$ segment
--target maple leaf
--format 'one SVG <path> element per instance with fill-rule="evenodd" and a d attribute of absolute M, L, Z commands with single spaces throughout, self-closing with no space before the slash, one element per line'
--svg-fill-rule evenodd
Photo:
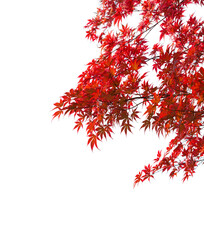
<path fill-rule="evenodd" d="M 63 113 L 63 111 L 61 110 L 57 111 L 53 114 L 53 119 L 57 117 L 60 118 L 60 117 Z"/>
<path fill-rule="evenodd" d="M 97 142 L 99 139 L 97 135 L 93 134 L 89 134 L 88 136 L 89 138 L 87 144 L 91 144 L 90 145 L 92 151 L 94 147 L 98 148 Z"/>
<path fill-rule="evenodd" d="M 77 129 L 77 133 L 80 129 L 81 127 L 82 129 L 83 125 L 82 121 L 78 120 L 74 123 L 76 124 L 74 128 L 75 129 Z"/>
<path fill-rule="evenodd" d="M 138 184 L 138 183 L 143 181 L 143 174 L 144 173 L 140 172 L 135 176 L 135 178 L 133 186 L 133 187 L 137 186 L 135 185 Z"/>

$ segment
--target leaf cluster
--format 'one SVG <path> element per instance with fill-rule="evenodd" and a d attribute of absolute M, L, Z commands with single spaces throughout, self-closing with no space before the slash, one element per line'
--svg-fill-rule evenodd
<path fill-rule="evenodd" d="M 204 70 L 203 66 L 204 54 L 204 22 L 192 15 L 185 21 L 183 17 L 188 5 L 193 3 L 203 6 L 204 0 L 142 0 L 101 0 L 95 18 L 89 19 L 86 27 L 86 37 L 92 41 L 97 41 L 101 51 L 100 56 L 87 64 L 87 69 L 80 75 L 77 87 L 65 93 L 55 105 L 53 117 L 60 117 L 61 115 L 72 114 L 77 118 L 74 128 L 79 131 L 85 124 L 90 148 L 98 147 L 98 142 L 112 135 L 114 126 L 118 125 L 125 134 L 132 131 L 133 123 L 145 116 L 140 127 L 145 130 L 150 129 L 155 130 L 157 134 L 167 135 L 172 132 L 176 134 L 170 143 L 163 155 L 159 150 L 157 157 L 152 165 L 145 166 L 143 170 L 136 175 L 134 185 L 147 179 L 151 180 L 158 171 L 168 171 L 171 178 L 175 176 L 182 170 L 184 174 L 183 180 L 187 179 L 194 174 L 196 168 L 203 162 L 204 148 L 203 126 L 204 106 Z M 141 15 L 141 21 L 133 28 L 127 24 L 123 24 L 124 19 L 134 13 Z M 154 43 L 152 48 L 146 38 L 156 26 L 160 27 L 159 41 Z M 152 72 L 155 72 L 157 79 L 154 84 L 145 70 L 148 65 L 152 66 Z M 167 46 L 161 41 L 167 36 L 171 39 L 171 43 Z"/>

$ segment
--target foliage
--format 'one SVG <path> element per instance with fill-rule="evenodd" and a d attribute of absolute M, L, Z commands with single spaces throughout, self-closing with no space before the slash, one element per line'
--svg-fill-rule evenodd
<path fill-rule="evenodd" d="M 145 117 L 140 128 L 155 130 L 157 134 L 169 135 L 172 131 L 176 136 L 170 141 L 169 145 L 163 154 L 159 151 L 152 165 L 145 166 L 143 170 L 136 175 L 134 185 L 146 179 L 150 180 L 159 171 L 168 171 L 171 178 L 175 177 L 182 169 L 184 173 L 183 181 L 187 179 L 194 174 L 195 170 L 204 160 L 204 138 L 202 133 L 204 110 L 204 70 L 203 66 L 204 54 L 204 21 L 197 19 L 195 15 L 190 15 L 186 21 L 184 14 L 189 4 L 195 4 L 204 5 L 204 0 L 101 0 L 95 17 L 89 20 L 85 27 L 88 39 L 98 42 L 101 51 L 100 56 L 87 64 L 87 68 L 79 77 L 78 86 L 63 95 L 58 103 L 55 103 L 53 118 L 68 114 L 74 114 L 77 119 L 74 127 L 78 132 L 85 124 L 88 137 L 88 143 L 92 149 L 98 147 L 97 143 L 107 137 L 111 137 L 115 124 L 119 125 L 125 134 L 131 130 L 133 122 L 142 117 L 143 112 Z M 160 28 L 159 39 L 151 47 L 146 37 L 156 26 Z M 127 17 L 137 13 L 141 18 L 139 24 L 134 28 L 123 22 Z M 146 70 L 148 65 L 156 75 L 156 81 L 151 80 Z M 165 45 L 163 41 L 167 37 L 171 44 Z"/>

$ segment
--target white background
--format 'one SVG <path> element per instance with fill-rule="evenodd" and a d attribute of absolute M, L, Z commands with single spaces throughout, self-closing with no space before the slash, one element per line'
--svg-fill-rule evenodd
<path fill-rule="evenodd" d="M 72 130 L 74 125 L 74 117 L 65 117 L 58 120 L 51 121 L 53 104 L 58 101 L 60 96 L 77 85 L 77 76 L 85 69 L 85 65 L 97 55 L 98 50 L 94 44 L 85 39 L 85 31 L 83 27 L 96 10 L 99 1 L 91 0 L 80 0 L 76 1 L 64 0 L 29 0 L 2 0 L 0 4 L 0 132 L 1 139 L 0 158 L 0 240 L 13 240 L 17 239 L 26 240 L 79 240 L 83 239 L 94 240 L 116 240 L 154 239 L 158 240 L 169 239 L 189 239 L 204 240 L 203 219 L 204 213 L 203 202 L 204 168 L 200 167 L 194 177 L 183 184 L 180 177 L 170 181 L 167 174 L 158 174 L 155 179 L 150 182 L 146 182 L 133 189 L 133 183 L 135 174 L 154 159 L 158 150 L 164 148 L 168 142 L 152 133 L 140 131 L 136 127 L 132 135 L 120 135 L 118 129 L 112 139 L 99 144 L 100 150 L 91 151 L 87 144 L 87 139 L 84 131 L 77 132 Z"/>

